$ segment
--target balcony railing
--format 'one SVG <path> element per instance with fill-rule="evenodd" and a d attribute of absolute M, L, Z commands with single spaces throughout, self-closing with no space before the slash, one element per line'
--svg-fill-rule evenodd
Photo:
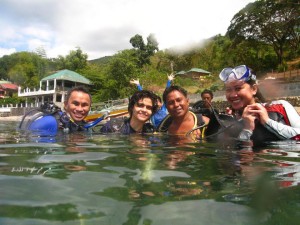
<path fill-rule="evenodd" d="M 35 88 L 32 90 L 28 88 L 23 89 L 22 91 L 20 87 L 19 86 L 18 92 L 18 96 L 21 97 L 39 96 L 43 95 L 54 94 L 55 92 L 59 92 L 63 91 L 63 88 L 61 87 L 56 87 L 56 89 L 55 90 L 52 86 L 52 88 L 47 90 L 38 89 L 38 90 Z"/>

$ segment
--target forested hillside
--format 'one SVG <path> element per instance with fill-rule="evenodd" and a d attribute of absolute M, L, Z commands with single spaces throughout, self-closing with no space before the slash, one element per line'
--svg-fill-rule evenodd
<path fill-rule="evenodd" d="M 199 82 L 176 75 L 175 83 L 184 87 L 194 93 L 208 87 L 215 90 L 221 87 L 218 77 L 219 72 L 225 67 L 245 64 L 255 70 L 258 77 L 270 71 L 283 71 L 300 68 L 299 58 L 300 54 L 300 9 L 298 1 L 291 1 L 260 0 L 249 4 L 233 17 L 225 35 L 218 34 L 206 40 L 199 40 L 199 44 L 185 50 L 167 49 L 159 50 L 159 42 L 151 33 L 145 40 L 141 35 L 137 34 L 128 40 L 132 44 L 132 49 L 125 49 L 113 55 L 89 61 L 88 55 L 79 48 L 70 51 L 68 55 L 55 58 L 47 58 L 47 54 L 42 47 L 33 52 L 19 52 L 0 58 L 0 78 L 11 81 L 23 87 L 35 88 L 39 86 L 39 80 L 48 75 L 58 70 L 67 69 L 75 71 L 90 79 L 93 83 L 91 90 L 94 101 L 102 101 L 127 97 L 137 88 L 129 85 L 130 78 L 138 78 L 143 87 L 154 91 L 160 94 L 164 89 L 168 74 L 172 72 L 187 71 L 193 68 L 200 68 L 212 73 L 205 81 Z"/>

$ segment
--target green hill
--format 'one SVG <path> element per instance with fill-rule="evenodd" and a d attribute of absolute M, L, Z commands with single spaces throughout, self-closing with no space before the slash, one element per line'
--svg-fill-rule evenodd
<path fill-rule="evenodd" d="M 89 60 L 89 62 L 93 64 L 102 65 L 106 64 L 111 60 L 112 56 L 105 56 L 97 59 Z"/>

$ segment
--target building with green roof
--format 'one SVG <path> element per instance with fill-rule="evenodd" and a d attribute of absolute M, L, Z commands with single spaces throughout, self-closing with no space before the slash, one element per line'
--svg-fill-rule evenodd
<path fill-rule="evenodd" d="M 207 71 L 200 68 L 193 68 L 188 71 L 181 71 L 175 74 L 176 75 L 178 75 L 183 78 L 191 78 L 196 80 L 200 80 L 205 77 L 210 75 L 210 72 Z"/>
<path fill-rule="evenodd" d="M 192 69 L 188 71 L 185 73 L 185 77 L 188 77 L 196 80 L 200 80 L 210 75 L 210 72 L 207 71 L 200 68 L 192 68 Z"/>
<path fill-rule="evenodd" d="M 77 84 L 83 85 L 81 84 L 90 85 L 91 85 L 91 81 L 79 74 L 73 71 L 71 71 L 66 69 L 57 72 L 42 79 L 41 82 L 46 81 L 52 81 L 56 80 L 56 81 L 60 80 L 65 82 L 69 82 L 67 81 L 74 83 L 76 87 L 76 83 Z"/>
<path fill-rule="evenodd" d="M 25 88 L 22 92 L 21 87 L 19 87 L 18 94 L 19 97 L 26 97 L 26 106 L 29 98 L 34 98 L 35 106 L 38 107 L 45 102 L 52 102 L 59 107 L 63 107 L 63 103 L 67 94 L 68 90 L 76 86 L 88 86 L 92 85 L 91 81 L 76 72 L 65 69 L 66 70 L 61 70 L 55 73 L 44 78 L 40 81 L 40 85 L 39 89 L 30 90 L 29 88 Z"/>

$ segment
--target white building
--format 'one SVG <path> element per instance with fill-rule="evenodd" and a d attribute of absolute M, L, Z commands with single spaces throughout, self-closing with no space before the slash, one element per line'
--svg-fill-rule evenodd
<path fill-rule="evenodd" d="M 67 93 L 72 87 L 77 86 L 87 86 L 91 85 L 91 81 L 76 72 L 65 69 L 57 72 L 51 75 L 44 78 L 40 81 L 40 85 L 38 90 L 35 89 L 31 90 L 28 88 L 21 90 L 21 87 L 19 87 L 18 92 L 18 97 L 25 97 L 26 99 L 25 107 L 29 107 L 28 106 L 29 99 L 34 99 L 34 107 L 38 107 L 45 102 L 52 102 L 59 107 L 63 108 L 63 103 L 65 99 Z"/>

